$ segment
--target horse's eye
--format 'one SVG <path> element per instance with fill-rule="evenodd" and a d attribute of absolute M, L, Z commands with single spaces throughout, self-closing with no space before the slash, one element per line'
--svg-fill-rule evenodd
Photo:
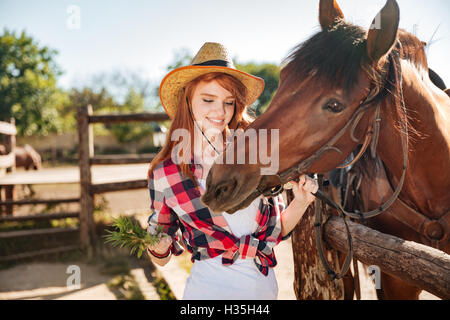
<path fill-rule="evenodd" d="M 338 113 L 345 109 L 345 106 L 341 103 L 338 101 L 334 99 L 330 99 L 323 107 L 323 108 L 329 111 L 336 113 Z"/>

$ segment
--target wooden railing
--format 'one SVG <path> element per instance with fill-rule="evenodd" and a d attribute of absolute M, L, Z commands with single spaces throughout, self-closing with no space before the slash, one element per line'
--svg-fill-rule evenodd
<path fill-rule="evenodd" d="M 97 164 L 119 164 L 142 163 L 149 163 L 155 155 L 154 154 L 140 155 L 94 156 L 94 141 L 93 128 L 92 124 L 97 123 L 105 123 L 153 121 L 158 122 L 165 121 L 170 119 L 166 113 L 147 113 L 125 114 L 93 115 L 92 106 L 88 106 L 79 108 L 77 113 L 79 141 L 78 149 L 80 177 L 80 239 L 81 243 L 84 248 L 90 248 L 95 237 L 94 232 L 94 222 L 93 218 L 94 202 L 94 196 L 101 193 L 115 191 L 143 188 L 147 188 L 147 181 L 144 174 L 142 180 L 137 180 L 121 182 L 94 184 L 92 182 L 91 166 Z"/>
<path fill-rule="evenodd" d="M 9 122 L 0 121 L 0 134 L 3 135 L 3 143 L 5 155 L 0 155 L 0 177 L 7 173 L 15 171 L 15 154 L 14 150 L 16 146 L 16 138 L 17 132 L 14 118 L 10 118 Z M 10 186 L 4 186 L 5 194 L 5 199 L 14 199 L 14 187 Z M 6 205 L 5 210 L 6 214 L 12 214 L 13 207 L 10 205 Z M 2 186 L 0 186 L 0 203 L 2 200 Z M 4 207 L 0 206 L 0 215 L 1 215 Z"/>
<path fill-rule="evenodd" d="M 6 198 L 2 201 L 0 189 L 0 223 L 31 221 L 39 221 L 72 218 L 79 218 L 79 227 L 73 228 L 50 228 L 0 232 L 0 240 L 13 239 L 20 237 L 50 235 L 64 235 L 75 232 L 79 233 L 79 244 L 64 243 L 55 248 L 48 248 L 10 254 L 0 257 L 0 262 L 33 257 L 38 255 L 62 252 L 79 248 L 87 249 L 90 253 L 95 237 L 95 229 L 93 217 L 94 207 L 94 196 L 101 193 L 142 188 L 147 188 L 146 173 L 142 174 L 144 179 L 119 182 L 95 184 L 92 181 L 91 169 L 92 165 L 104 165 L 148 163 L 154 158 L 155 154 L 133 155 L 135 154 L 121 155 L 94 156 L 94 140 L 92 124 L 97 123 L 129 122 L 134 121 L 164 121 L 170 119 L 166 114 L 156 113 L 121 114 L 111 115 L 93 115 L 91 105 L 79 108 L 77 116 L 78 120 L 78 134 L 79 138 L 78 149 L 80 180 L 80 197 L 61 199 L 36 199 L 14 200 L 14 185 L 4 185 Z M 0 133 L 4 135 L 4 143 L 7 155 L 0 155 L 0 169 L 9 172 L 15 172 L 15 158 L 14 154 L 16 129 L 12 118 L 9 123 L 0 121 Z M 80 210 L 76 212 L 42 213 L 23 216 L 13 216 L 13 210 L 14 206 L 45 204 L 74 203 L 80 203 Z M 1 214 L 3 206 L 6 214 Z"/>

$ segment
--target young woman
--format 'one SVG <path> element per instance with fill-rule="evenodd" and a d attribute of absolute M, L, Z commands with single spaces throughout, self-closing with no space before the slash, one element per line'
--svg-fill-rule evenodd
<path fill-rule="evenodd" d="M 295 198 L 286 209 L 281 196 L 268 199 L 262 196 L 258 197 L 246 208 L 232 214 L 212 212 L 200 202 L 200 198 L 205 190 L 205 180 L 214 159 L 223 149 L 223 144 L 230 140 L 231 129 L 245 128 L 252 122 L 245 111 L 262 93 L 265 84 L 262 79 L 240 71 L 235 68 L 224 47 L 217 43 L 205 43 L 193 59 L 191 65 L 175 69 L 163 79 L 160 88 L 161 101 L 168 115 L 173 119 L 165 146 L 150 164 L 148 180 L 152 213 L 148 220 L 150 233 L 158 226 L 163 226 L 164 236 L 158 244 L 147 249 L 153 263 L 164 266 L 173 255 L 180 255 L 183 251 L 180 244 L 191 253 L 194 264 L 186 284 L 183 299 L 277 299 L 278 288 L 273 269 L 276 263 L 273 247 L 288 237 L 313 199 L 312 193 L 317 192 L 317 182 L 302 175 L 298 183 L 291 181 Z M 177 234 L 181 230 L 181 240 Z"/>

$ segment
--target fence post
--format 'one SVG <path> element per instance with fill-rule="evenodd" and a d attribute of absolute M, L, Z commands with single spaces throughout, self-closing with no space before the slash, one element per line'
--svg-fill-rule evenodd
<path fill-rule="evenodd" d="M 13 134 L 9 135 L 5 135 L 4 140 L 5 147 L 6 151 L 6 154 L 12 153 L 14 154 L 16 146 L 16 136 Z M 15 198 L 16 191 L 15 190 L 15 186 L 13 185 L 9 185 L 11 186 L 5 186 L 5 200 L 14 200 Z M 14 211 L 14 206 L 11 204 L 7 204 L 5 208 L 6 215 L 13 215 Z M 15 160 L 12 166 L 7 168 L 6 171 L 8 173 L 12 173 L 16 171 L 16 167 Z M 11 125 L 15 126 L 15 119 L 10 117 L 10 121 L 9 121 Z"/>
<path fill-rule="evenodd" d="M 310 205 L 295 228 L 291 236 L 294 261 L 294 270 L 295 274 L 294 281 L 294 291 L 298 300 L 341 300 L 345 298 L 345 294 L 344 279 L 331 280 L 319 257 L 316 244 L 314 222 L 315 224 L 315 209 L 318 204 L 322 212 L 324 221 L 329 212 L 317 202 Z M 329 264 L 336 272 L 340 272 L 338 251 L 324 245 L 323 248 L 326 258 Z M 293 200 L 294 196 L 292 190 L 288 190 L 287 197 L 288 203 Z"/>
<path fill-rule="evenodd" d="M 92 247 L 94 240 L 94 221 L 93 219 L 94 197 L 90 190 L 92 180 L 91 175 L 90 160 L 94 155 L 93 132 L 93 127 L 89 123 L 89 116 L 92 115 L 92 106 L 89 105 L 84 107 L 79 107 L 77 111 L 78 131 L 78 152 L 80 176 L 80 240 L 82 248 L 87 250 L 89 257 L 92 253 Z"/>

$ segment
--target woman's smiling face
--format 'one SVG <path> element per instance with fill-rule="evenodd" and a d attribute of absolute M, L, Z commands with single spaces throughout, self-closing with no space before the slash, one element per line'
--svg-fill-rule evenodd
<path fill-rule="evenodd" d="M 235 107 L 235 98 L 229 91 L 220 86 L 216 80 L 208 82 L 203 81 L 198 83 L 193 93 L 192 102 L 192 111 L 195 119 L 200 125 L 205 132 L 209 129 L 215 129 L 222 132 L 231 120 L 233 116 Z"/>

